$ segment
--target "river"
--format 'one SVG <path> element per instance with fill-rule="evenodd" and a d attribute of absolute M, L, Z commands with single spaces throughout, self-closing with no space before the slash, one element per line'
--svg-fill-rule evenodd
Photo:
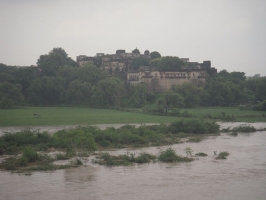
<path fill-rule="evenodd" d="M 37 200 L 71 200 L 76 199 L 83 200 L 102 200 L 106 199 L 115 200 L 123 200 L 127 199 L 142 200 L 180 199 L 191 200 L 199 199 L 204 200 L 249 200 L 253 199 L 260 200 L 265 200 L 266 196 L 266 131 L 247 134 L 240 134 L 235 137 L 224 134 L 217 136 L 210 136 L 205 140 L 199 143 L 183 143 L 170 146 L 176 150 L 178 154 L 185 155 L 184 148 L 189 147 L 194 150 L 194 153 L 201 152 L 207 153 L 208 157 L 201 157 L 190 163 L 176 163 L 172 164 L 159 162 L 147 164 L 135 164 L 131 166 L 110 167 L 95 165 L 89 160 L 87 164 L 78 168 L 72 169 L 61 170 L 50 172 L 33 172 L 31 176 L 3 171 L 0 171 L 0 200 L 27 200 L 32 199 Z M 112 154 L 120 154 L 128 152 L 147 152 L 156 154 L 161 150 L 165 149 L 169 146 L 152 147 L 137 149 L 121 149 L 109 152 Z M 226 160 L 216 160 L 213 151 L 228 151 L 230 154 Z M 266 127 L 266 123 L 255 123 L 251 124 L 257 128 Z M 238 123 L 222 123 L 222 127 L 234 126 Z"/>

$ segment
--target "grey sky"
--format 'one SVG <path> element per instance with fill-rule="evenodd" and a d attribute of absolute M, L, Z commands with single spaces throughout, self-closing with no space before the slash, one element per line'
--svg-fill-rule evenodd
<path fill-rule="evenodd" d="M 220 70 L 225 69 L 229 71 L 244 71 L 248 75 L 260 74 L 266 76 L 266 0 L 145 0 L 60 0 L 48 0 L 44 1 L 32 0 L 0 0 L 0 62 L 9 65 L 35 65 L 40 55 L 46 54 L 55 47 L 61 47 L 66 50 L 69 56 L 76 60 L 76 56 L 81 55 L 93 56 L 97 53 L 104 53 L 113 54 L 118 49 L 124 49 L 129 53 L 136 47 L 143 53 L 146 49 L 159 52 L 164 56 L 188 57 L 192 61 L 202 62 L 204 60 L 211 60 L 213 66 Z"/>

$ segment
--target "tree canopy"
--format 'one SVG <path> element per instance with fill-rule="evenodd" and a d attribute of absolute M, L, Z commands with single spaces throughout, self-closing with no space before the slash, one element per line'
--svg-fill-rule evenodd
<path fill-rule="evenodd" d="M 57 72 L 59 68 L 65 65 L 73 66 L 77 66 L 77 63 L 69 57 L 67 57 L 67 53 L 61 48 L 54 48 L 53 50 L 48 53 L 50 54 L 42 55 L 41 55 L 37 62 L 38 67 L 42 68 L 41 69 L 41 75 L 44 76 L 56 76 L 56 72 Z"/>
<path fill-rule="evenodd" d="M 162 57 L 161 56 L 161 54 L 159 52 L 155 51 L 153 52 L 151 52 L 150 55 L 152 60 L 158 58 Z"/>
<path fill-rule="evenodd" d="M 177 71 L 181 69 L 185 66 L 185 64 L 182 60 L 177 57 L 168 57 L 169 56 L 165 57 L 157 58 L 155 59 L 150 61 L 150 65 L 156 69 L 160 71 Z"/>

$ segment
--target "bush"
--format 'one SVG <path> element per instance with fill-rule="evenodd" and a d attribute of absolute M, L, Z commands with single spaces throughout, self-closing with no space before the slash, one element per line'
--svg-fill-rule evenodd
<path fill-rule="evenodd" d="M 246 132 L 247 133 L 252 132 L 256 132 L 256 128 L 255 128 L 252 126 L 248 124 L 243 124 L 238 126 L 233 128 L 232 131 L 235 132 Z"/>
<path fill-rule="evenodd" d="M 175 151 L 171 148 L 167 148 L 165 151 L 161 151 L 159 154 L 158 160 L 164 162 L 188 162 L 193 160 L 193 159 L 185 157 L 178 156 Z"/>
<path fill-rule="evenodd" d="M 33 150 L 33 149 L 29 147 L 25 147 L 24 149 L 21 157 L 23 158 L 21 159 L 26 159 L 29 163 L 37 161 L 39 157 L 37 152 Z"/>
<path fill-rule="evenodd" d="M 266 100 L 262 101 L 264 102 L 259 103 L 252 108 L 255 110 L 262 111 L 266 111 Z"/>
<path fill-rule="evenodd" d="M 104 153 L 99 156 L 98 158 L 102 160 L 97 160 L 93 162 L 95 162 L 102 165 L 113 166 L 123 165 L 123 166 L 132 164 L 133 163 L 148 163 L 155 160 L 157 158 L 154 155 L 143 152 L 144 153 L 140 153 L 136 158 L 134 153 L 129 153 L 123 155 L 113 156 L 108 153 Z"/>
<path fill-rule="evenodd" d="M 148 153 L 142 152 L 144 153 L 142 153 L 137 157 L 135 158 L 134 162 L 139 163 L 148 163 L 152 161 L 153 159 L 153 162 L 156 158 L 157 157 L 153 155 Z"/>
<path fill-rule="evenodd" d="M 214 122 L 208 122 L 201 120 L 196 119 L 192 119 L 190 120 L 182 120 L 176 121 L 171 123 L 168 128 L 168 132 L 175 134 L 180 133 L 178 132 L 191 133 L 199 134 L 210 133 L 218 133 L 219 131 L 219 125 Z"/>
<path fill-rule="evenodd" d="M 130 157 L 128 155 L 112 156 L 108 153 L 105 153 L 101 154 L 98 158 L 102 159 L 99 161 L 94 161 L 97 163 L 103 165 L 112 166 L 125 165 L 123 166 L 128 165 L 132 164 L 131 163 L 130 161 Z"/>
<path fill-rule="evenodd" d="M 33 146 L 37 150 L 45 150 L 49 147 L 52 146 L 52 140 L 51 135 L 45 132 L 41 133 L 37 131 L 33 131 L 29 129 L 28 129 L 13 133 L 6 133 L 2 136 L 0 138 L 0 150 L 8 154 L 14 154 L 20 152 L 24 147 L 29 146 Z"/>
<path fill-rule="evenodd" d="M 199 156 L 203 157 L 207 156 L 207 154 L 202 152 L 198 152 L 200 153 L 196 153 L 195 156 Z"/>
<path fill-rule="evenodd" d="M 20 166 L 27 166 L 28 162 L 28 160 L 25 156 L 21 156 L 17 161 L 17 164 Z"/>
<path fill-rule="evenodd" d="M 77 129 L 63 130 L 58 131 L 52 136 L 53 140 L 53 146 L 57 148 L 72 148 L 85 149 L 89 151 L 93 151 L 97 150 L 97 147 L 92 134 L 88 132 L 85 132 L 79 129 L 79 128 L 75 128 Z"/>
<path fill-rule="evenodd" d="M 203 140 L 200 138 L 190 138 L 185 142 L 197 143 Z"/>
<path fill-rule="evenodd" d="M 218 156 L 217 155 L 216 159 L 226 159 L 229 154 L 226 150 L 225 152 L 220 152 Z"/>

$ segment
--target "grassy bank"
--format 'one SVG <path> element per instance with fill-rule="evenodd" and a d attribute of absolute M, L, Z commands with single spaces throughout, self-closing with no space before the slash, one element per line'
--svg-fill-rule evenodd
<path fill-rule="evenodd" d="M 113 124 L 144 123 L 168 123 L 176 120 L 177 117 L 148 115 L 146 114 L 131 112 L 120 111 L 108 109 L 94 109 L 88 108 L 66 107 L 20 107 L 22 108 L 10 109 L 0 109 L 0 126 L 26 126 L 49 125 L 81 125 L 104 124 Z M 40 114 L 42 116 L 34 116 L 34 113 Z"/>
<path fill-rule="evenodd" d="M 0 109 L 0 126 L 26 126 L 49 125 L 80 125 L 103 124 L 109 124 L 148 123 L 170 123 L 183 117 L 165 116 L 161 116 L 145 114 L 135 111 L 128 112 L 126 111 L 121 111 L 106 109 L 97 109 L 73 107 L 18 107 L 20 108 L 8 109 Z M 234 121 L 245 122 L 266 122 L 266 112 L 247 110 L 241 110 L 236 107 L 226 107 L 220 108 L 214 107 L 216 108 L 202 108 L 180 109 L 181 113 L 186 111 L 189 113 L 189 117 L 200 118 L 204 118 L 210 120 L 221 121 L 218 117 L 226 116 L 233 117 Z M 41 115 L 39 116 L 34 116 L 34 113 Z"/>

